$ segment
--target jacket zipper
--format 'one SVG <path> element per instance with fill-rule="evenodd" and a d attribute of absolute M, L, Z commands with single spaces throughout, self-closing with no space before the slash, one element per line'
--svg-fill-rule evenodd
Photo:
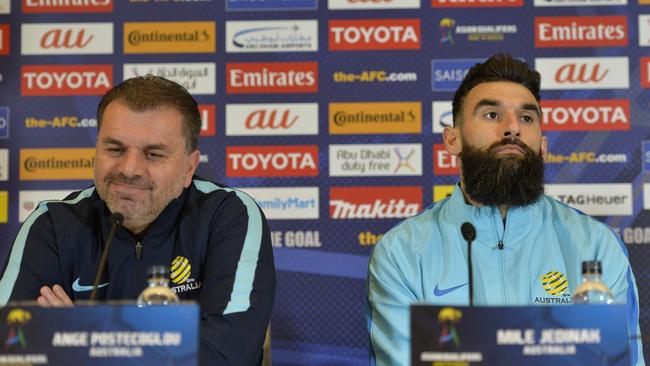
<path fill-rule="evenodd" d="M 504 242 L 505 236 L 507 229 L 507 225 L 508 221 L 505 219 L 502 224 L 503 232 L 499 236 L 499 230 L 497 230 L 497 236 L 500 237 L 497 244 L 497 248 L 499 252 L 499 271 L 500 273 L 502 290 L 504 295 L 505 305 L 509 305 L 509 295 L 507 289 L 506 282 L 504 258 L 504 249 L 505 245 Z M 500 212 L 496 220 L 501 219 Z M 501 224 L 501 223 L 497 223 L 497 225 Z"/>
<path fill-rule="evenodd" d="M 140 280 L 139 271 L 141 255 L 142 248 L 142 244 L 140 241 L 136 241 L 135 246 L 136 263 L 135 274 L 135 284 L 134 289 L 138 289 L 139 288 Z"/>

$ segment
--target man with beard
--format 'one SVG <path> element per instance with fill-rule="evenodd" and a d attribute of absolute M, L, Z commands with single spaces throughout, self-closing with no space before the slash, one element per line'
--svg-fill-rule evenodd
<path fill-rule="evenodd" d="M 275 288 L 275 274 L 270 237 L 265 218 L 253 199 L 242 192 L 194 176 L 199 160 L 198 140 L 201 124 L 197 103 L 186 89 L 176 83 L 157 76 L 145 76 L 126 80 L 108 92 L 102 99 L 97 110 L 98 132 L 94 167 L 95 186 L 73 193 L 63 200 L 42 202 L 27 219 L 17 235 L 0 281 L 0 306 L 14 300 L 36 300 L 41 306 L 71 306 L 76 300 L 88 300 L 93 292 L 93 285 L 109 230 L 118 212 L 123 216 L 123 225 L 117 228 L 108 252 L 104 275 L 97 289 L 97 299 L 108 300 L 136 299 L 147 285 L 147 270 L 153 266 L 171 267 L 172 290 L 183 300 L 197 300 L 201 308 L 199 359 L 202 365 L 260 365 L 262 360 L 262 348 L 271 312 Z"/>
<path fill-rule="evenodd" d="M 372 365 L 410 365 L 409 304 L 426 301 L 437 305 L 469 305 L 468 245 L 461 232 L 461 224 L 471 222 L 476 231 L 471 253 L 474 305 L 526 305 L 571 303 L 571 293 L 581 283 L 581 263 L 585 260 L 601 260 L 603 268 L 603 281 L 612 291 L 617 301 L 629 305 L 628 324 L 632 335 L 638 334 L 638 295 L 625 247 L 616 234 L 606 225 L 545 195 L 543 184 L 543 158 L 547 151 L 547 139 L 541 134 L 540 75 L 525 64 L 505 54 L 498 54 L 471 68 L 455 94 L 453 102 L 453 126 L 445 129 L 443 137 L 448 153 L 460 157 L 461 179 L 450 196 L 394 227 L 377 243 L 370 260 L 368 274 L 368 320 Z M 645 365 L 639 340 L 631 350 L 633 365 Z M 550 292 L 544 289 L 541 276 L 553 275 L 558 278 Z"/>

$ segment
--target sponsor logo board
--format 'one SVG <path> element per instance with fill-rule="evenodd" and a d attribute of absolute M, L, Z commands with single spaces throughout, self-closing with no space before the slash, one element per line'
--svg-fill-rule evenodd
<path fill-rule="evenodd" d="M 201 125 L 200 136 L 214 136 L 216 133 L 216 106 L 213 104 L 199 104 L 198 107 L 201 118 L 202 123 Z"/>
<path fill-rule="evenodd" d="M 329 132 L 334 135 L 345 134 L 420 134 L 422 129 L 422 123 L 421 102 L 364 102 L 362 103 L 329 103 Z"/>
<path fill-rule="evenodd" d="M 137 64 L 133 63 L 127 63 L 123 65 L 123 71 L 124 79 L 151 74 L 164 77 L 174 81 L 187 89 L 192 94 L 207 95 L 216 93 L 216 63 L 141 63 Z"/>
<path fill-rule="evenodd" d="M 226 146 L 226 177 L 284 177 L 307 176 L 318 176 L 318 145 L 291 145 L 287 146 Z"/>
<path fill-rule="evenodd" d="M 541 89 L 546 90 L 585 89 L 627 89 L 629 86 L 629 63 L 627 57 L 584 57 L 580 58 L 535 58 L 535 70 L 539 71 L 541 75 Z"/>
<path fill-rule="evenodd" d="M 75 116 L 58 116 L 43 118 L 35 117 L 26 117 L 24 121 L 24 127 L 27 128 L 97 128 L 97 123 L 96 118 L 90 117 L 91 118 L 86 118 Z"/>
<path fill-rule="evenodd" d="M 446 149 L 444 144 L 434 144 L 433 147 L 433 171 L 435 176 L 446 175 L 460 175 L 460 164 L 459 166 L 460 159 L 455 156 L 450 154 Z"/>
<path fill-rule="evenodd" d="M 10 114 L 10 110 L 9 107 L 4 106 L 0 106 L 0 139 L 8 139 L 9 137 Z"/>
<path fill-rule="evenodd" d="M 113 0 L 86 0 L 82 1 L 78 0 L 65 1 L 45 0 L 22 0 L 22 12 L 25 13 L 104 13 L 113 11 Z"/>
<path fill-rule="evenodd" d="M 443 133 L 445 127 L 453 127 L 453 122 L 452 101 L 432 101 L 432 127 L 433 133 Z"/>
<path fill-rule="evenodd" d="M 263 211 L 267 219 L 272 220 L 288 220 L 319 219 L 319 187 L 284 187 L 254 188 L 240 187 L 239 189 L 249 194 L 257 203 Z"/>
<path fill-rule="evenodd" d="M 21 24 L 21 55 L 56 55 L 79 54 L 113 54 L 113 23 L 108 22 L 106 23 L 40 23 L 36 24 L 28 23 Z"/>
<path fill-rule="evenodd" d="M 318 62 L 258 62 L 256 63 L 228 63 L 226 66 L 227 83 L 226 81 L 226 90 L 228 94 L 268 93 L 314 93 L 318 91 Z"/>
<path fill-rule="evenodd" d="M 273 247 L 302 248 L 319 248 L 323 246 L 320 240 L 320 232 L 317 230 L 288 230 L 286 231 L 270 231 L 270 234 Z"/>
<path fill-rule="evenodd" d="M 452 195 L 455 185 L 437 185 L 433 187 L 433 198 L 434 202 L 437 202 L 448 197 Z"/>
<path fill-rule="evenodd" d="M 267 136 L 274 135 L 278 136 L 291 135 L 317 135 L 319 122 L 318 111 L 318 103 L 271 103 L 267 104 L 226 104 L 226 136 Z"/>
<path fill-rule="evenodd" d="M 7 223 L 8 221 L 8 192 L 6 191 L 0 191 L 0 223 Z"/>
<path fill-rule="evenodd" d="M 640 14 L 638 17 L 639 42 L 639 46 L 646 47 L 650 46 L 650 14 Z"/>
<path fill-rule="evenodd" d="M 230 21 L 226 22 L 226 52 L 235 53 L 280 52 L 311 52 L 318 51 L 318 21 L 314 20 L 275 20 L 271 21 Z"/>
<path fill-rule="evenodd" d="M 365 0 L 328 0 L 328 9 L 333 10 L 356 10 L 389 9 L 420 9 L 420 0 L 371 0 L 373 1 Z"/>
<path fill-rule="evenodd" d="M 650 88 L 650 57 L 641 57 L 640 60 L 640 83 L 642 88 Z"/>
<path fill-rule="evenodd" d="M 431 0 L 431 6 L 435 8 L 443 7 L 446 8 L 465 8 L 470 7 L 475 8 L 498 7 L 523 7 L 524 3 L 524 0 Z"/>
<path fill-rule="evenodd" d="M 431 61 L 432 79 L 432 91 L 455 91 L 458 87 L 469 70 L 472 67 L 476 64 L 485 61 L 482 59 L 435 59 Z"/>
<path fill-rule="evenodd" d="M 193 21 L 189 22 L 125 22 L 123 32 L 124 54 L 147 54 L 170 53 L 214 53 L 216 49 L 216 23 L 213 21 Z"/>
<path fill-rule="evenodd" d="M 627 16 L 554 16 L 552 17 L 535 17 L 535 47 L 539 48 L 558 47 L 570 47 L 574 48 L 579 47 L 598 47 L 627 46 L 628 42 Z"/>
<path fill-rule="evenodd" d="M 362 186 L 357 187 L 330 187 L 329 215 L 331 219 L 402 219 L 415 215 L 421 210 L 422 204 L 422 188 L 419 186 Z"/>
<path fill-rule="evenodd" d="M 108 64 L 97 64 L 93 65 L 85 64 L 77 65 L 25 65 L 21 66 L 21 96 L 71 96 L 94 95 L 102 95 L 106 93 L 112 85 L 113 74 L 112 65 Z"/>
<path fill-rule="evenodd" d="M 418 176 L 422 175 L 422 144 L 354 144 L 340 145 L 334 144 L 329 146 L 329 176 Z"/>
<path fill-rule="evenodd" d="M 374 82 L 385 83 L 408 83 L 417 82 L 418 76 L 417 72 L 392 72 L 385 70 L 363 70 L 358 72 L 334 71 L 332 75 L 332 80 L 336 83 L 370 83 Z"/>
<path fill-rule="evenodd" d="M 420 19 L 357 19 L 355 20 L 329 20 L 329 49 L 333 51 L 355 51 L 378 50 L 415 50 L 420 49 Z"/>
<path fill-rule="evenodd" d="M 642 147 L 643 171 L 646 172 L 650 172 L 650 140 L 645 140 L 643 141 L 642 142 Z"/>
<path fill-rule="evenodd" d="M 444 17 L 438 23 L 440 33 L 439 44 L 455 45 L 455 38 L 465 40 L 471 42 L 496 41 L 502 41 L 506 39 L 506 35 L 518 34 L 518 26 L 515 24 L 458 24 L 454 18 Z"/>
<path fill-rule="evenodd" d="M 643 206 L 644 210 L 650 210 L 650 184 L 646 183 L 644 183 L 643 186 Z"/>
<path fill-rule="evenodd" d="M 542 130 L 547 131 L 625 131 L 630 129 L 630 104 L 628 99 L 593 99 L 591 100 L 544 100 L 541 102 L 542 116 Z"/>
<path fill-rule="evenodd" d="M 20 165 L 19 176 L 20 180 L 88 180 L 93 179 L 95 154 L 95 148 L 55 148 L 31 149 L 20 149 Z"/>
<path fill-rule="evenodd" d="M 632 185 L 628 183 L 607 183 L 605 184 L 549 184 L 545 185 L 546 194 L 563 203 L 582 211 L 588 215 L 595 216 L 608 216 L 631 215 L 633 212 Z"/>
<path fill-rule="evenodd" d="M 9 150 L 7 149 L 0 149 L 0 181 L 8 181 L 9 177 Z"/>
<path fill-rule="evenodd" d="M 11 0 L 0 0 L 0 14 L 10 14 L 11 12 Z"/>
<path fill-rule="evenodd" d="M 75 190 L 21 190 L 19 193 L 19 206 L 18 210 L 19 216 L 19 222 L 24 222 L 27 218 L 37 207 L 40 201 L 62 200 Z"/>
<path fill-rule="evenodd" d="M 257 1 L 243 0 L 226 0 L 226 11 L 261 11 L 284 10 L 316 10 L 318 7 L 318 0 L 261 0 Z"/>
<path fill-rule="evenodd" d="M 628 1 L 626 0 L 534 0 L 534 7 L 564 7 L 587 6 L 599 6 L 622 5 L 627 5 Z"/>
<path fill-rule="evenodd" d="M 10 51 L 10 25 L 8 24 L 0 24 L 0 55 L 9 55 Z"/>

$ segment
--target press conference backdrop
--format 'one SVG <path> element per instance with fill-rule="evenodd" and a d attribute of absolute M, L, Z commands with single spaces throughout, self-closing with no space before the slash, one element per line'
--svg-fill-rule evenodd
<path fill-rule="evenodd" d="M 440 131 L 451 122 L 451 101 L 454 91 L 469 67 L 498 51 L 508 51 L 542 73 L 543 129 L 550 141 L 546 177 L 548 194 L 604 221 L 620 233 L 628 249 L 639 286 L 642 330 L 650 328 L 650 250 L 650 189 L 646 172 L 650 167 L 649 90 L 650 0 L 110 0 L 0 0 L 0 259 L 4 262 L 21 222 L 40 200 L 58 198 L 91 184 L 96 132 L 95 109 L 101 94 L 125 78 L 154 73 L 182 83 L 199 100 L 203 121 L 199 174 L 252 193 L 270 220 L 278 275 L 278 289 L 272 321 L 272 354 L 274 364 L 311 364 L 366 365 L 368 356 L 364 316 L 366 267 L 371 248 L 389 228 L 449 193 L 458 178 L 458 162 L 444 151 Z"/>

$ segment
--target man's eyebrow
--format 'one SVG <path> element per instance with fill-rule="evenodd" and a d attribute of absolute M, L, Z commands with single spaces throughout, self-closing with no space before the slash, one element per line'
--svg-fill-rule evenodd
<path fill-rule="evenodd" d="M 167 150 L 167 145 L 160 143 L 162 144 L 151 144 L 144 146 L 144 150 L 150 151 L 151 150 Z M 120 141 L 110 137 L 106 137 L 102 139 L 102 143 L 107 144 L 114 145 L 123 146 L 123 143 Z"/>
<path fill-rule="evenodd" d="M 533 103 L 526 103 L 522 105 L 522 109 L 525 110 L 527 110 L 535 112 L 537 115 L 537 116 L 541 118 L 541 113 L 540 109 L 538 105 Z"/>
<path fill-rule="evenodd" d="M 106 137 L 102 139 L 102 143 L 107 144 L 119 145 L 123 145 L 121 141 L 114 139 L 110 137 Z"/>
<path fill-rule="evenodd" d="M 476 105 L 474 109 L 473 114 L 475 114 L 481 107 L 488 106 L 494 106 L 496 107 L 501 105 L 502 104 L 498 101 L 493 99 L 481 99 Z"/>

